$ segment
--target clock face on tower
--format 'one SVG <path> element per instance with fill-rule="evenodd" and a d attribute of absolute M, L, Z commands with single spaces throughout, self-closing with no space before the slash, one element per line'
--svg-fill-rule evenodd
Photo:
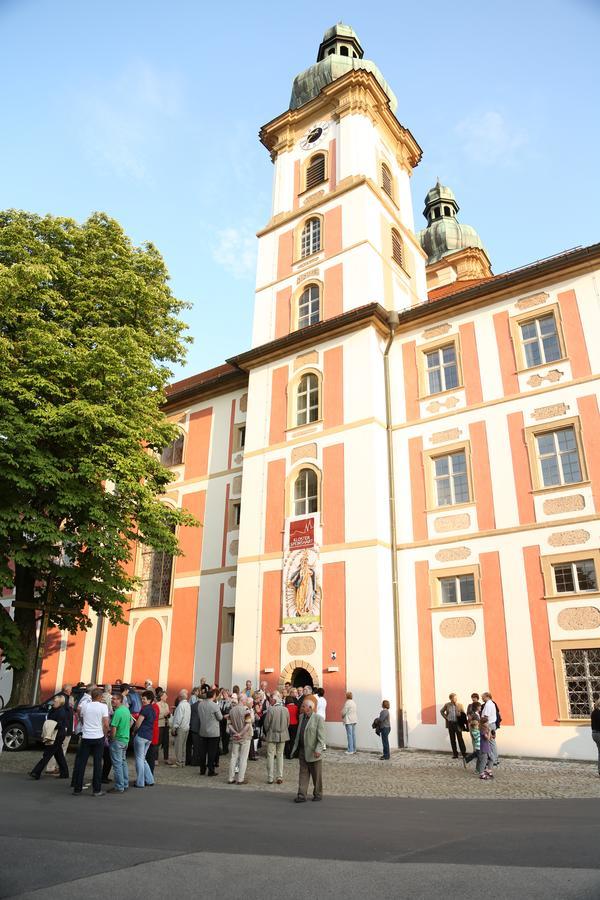
<path fill-rule="evenodd" d="M 329 127 L 329 122 L 324 121 L 313 125 L 299 142 L 301 149 L 306 150 L 311 149 L 318 145 L 324 137 Z"/>

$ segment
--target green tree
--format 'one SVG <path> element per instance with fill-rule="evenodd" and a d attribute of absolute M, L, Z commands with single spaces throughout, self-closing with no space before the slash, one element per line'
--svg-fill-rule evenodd
<path fill-rule="evenodd" d="M 177 555 L 176 525 L 197 523 L 187 512 L 173 509 L 159 500 L 172 477 L 155 454 L 170 442 L 176 433 L 161 411 L 170 364 L 182 361 L 188 339 L 178 313 L 186 306 L 172 295 L 163 258 L 152 244 L 135 247 L 116 221 L 98 212 L 81 225 L 70 219 L 11 211 L 0 212 L 0 585 L 16 589 L 14 623 L 6 613 L 0 614 L 0 645 L 5 661 L 14 668 L 12 702 L 31 702 L 36 658 L 36 610 L 45 611 L 49 624 L 74 632 L 90 627 L 89 609 L 116 623 L 124 620 L 124 595 L 136 586 L 125 570 L 137 541 Z"/>

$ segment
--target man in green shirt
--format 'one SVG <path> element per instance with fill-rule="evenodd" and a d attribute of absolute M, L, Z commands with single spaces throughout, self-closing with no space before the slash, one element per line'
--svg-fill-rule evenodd
<path fill-rule="evenodd" d="M 115 783 L 110 792 L 122 793 L 129 788 L 129 777 L 126 752 L 130 737 L 131 715 L 128 707 L 122 703 L 122 696 L 119 692 L 112 695 L 113 713 L 110 724 L 110 754 L 113 767 Z"/>

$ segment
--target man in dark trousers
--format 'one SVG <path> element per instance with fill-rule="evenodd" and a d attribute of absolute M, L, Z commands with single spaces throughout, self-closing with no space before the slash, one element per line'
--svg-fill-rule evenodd
<path fill-rule="evenodd" d="M 453 758 L 458 759 L 457 742 L 460 749 L 460 753 L 464 758 L 466 754 L 466 749 L 462 734 L 467 725 L 466 716 L 463 706 L 457 702 L 457 696 L 454 692 L 449 695 L 449 700 L 442 708 L 440 712 L 445 721 L 447 730 L 448 730 L 453 754 Z"/>

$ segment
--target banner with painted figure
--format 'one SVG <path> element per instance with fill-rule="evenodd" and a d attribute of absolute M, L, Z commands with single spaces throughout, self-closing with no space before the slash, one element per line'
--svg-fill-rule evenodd
<path fill-rule="evenodd" d="M 283 632 L 313 631 L 320 627 L 322 598 L 320 552 L 317 532 L 319 528 L 316 515 L 287 520 L 285 534 L 285 552 L 283 570 Z"/>

